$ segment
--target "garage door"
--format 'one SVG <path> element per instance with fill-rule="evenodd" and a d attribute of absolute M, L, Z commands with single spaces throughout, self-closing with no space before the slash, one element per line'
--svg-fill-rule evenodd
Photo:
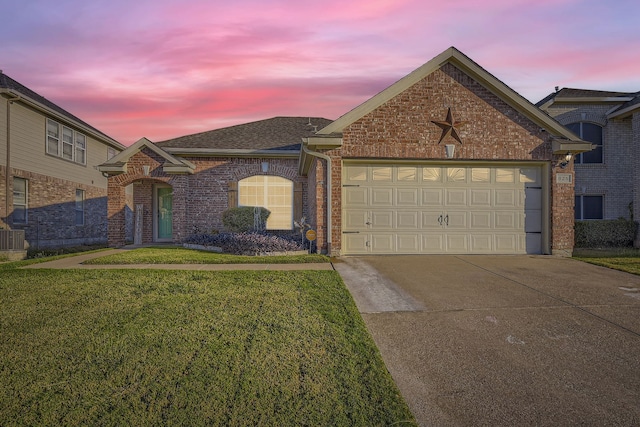
<path fill-rule="evenodd" d="M 345 164 L 343 168 L 343 182 L 342 253 L 347 254 L 488 254 L 509 254 L 542 253 L 542 169 L 538 166 L 459 166 L 441 165 Z"/>

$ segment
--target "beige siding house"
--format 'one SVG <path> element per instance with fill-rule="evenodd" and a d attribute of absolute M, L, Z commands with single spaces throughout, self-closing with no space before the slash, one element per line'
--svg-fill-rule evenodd
<path fill-rule="evenodd" d="M 0 73 L 0 229 L 25 230 L 25 238 L 32 248 L 102 243 L 106 243 L 107 217 L 107 178 L 95 167 L 126 148 L 121 144 L 5 74 Z"/>

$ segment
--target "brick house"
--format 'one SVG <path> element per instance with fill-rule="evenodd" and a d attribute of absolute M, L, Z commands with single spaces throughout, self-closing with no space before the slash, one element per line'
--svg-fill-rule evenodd
<path fill-rule="evenodd" d="M 291 229 L 293 220 L 303 214 L 317 231 L 319 248 L 334 255 L 367 254 L 487 253 L 498 254 L 531 253 L 570 255 L 573 249 L 574 197 L 573 164 L 565 160 L 568 153 L 579 154 L 593 147 L 522 97 L 455 48 L 449 49 L 337 120 L 281 117 L 155 143 L 143 139 L 99 167 L 109 177 L 109 243 L 116 246 L 125 242 L 126 187 L 132 186 L 137 242 L 180 241 L 196 230 L 220 229 L 222 211 L 233 205 L 264 205 L 277 215 L 271 229 Z"/>
<path fill-rule="evenodd" d="M 95 167 L 124 149 L 121 144 L 0 71 L 0 229 L 24 230 L 27 242 L 33 248 L 102 243 L 106 243 L 107 218 L 107 178 Z"/>
<path fill-rule="evenodd" d="M 584 140 L 592 143 L 595 147 L 592 151 L 576 156 L 574 161 L 575 177 L 575 220 L 637 218 L 640 205 L 640 92 L 626 93 L 564 88 L 551 94 L 536 104 L 543 110 Z"/>

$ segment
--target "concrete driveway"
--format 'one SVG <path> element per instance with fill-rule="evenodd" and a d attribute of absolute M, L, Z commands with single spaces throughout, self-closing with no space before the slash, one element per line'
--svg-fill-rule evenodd
<path fill-rule="evenodd" d="M 335 265 L 352 294 L 388 368 L 421 426 L 498 425 L 534 425 L 538 426 L 607 425 L 640 426 L 640 277 L 567 259 L 544 256 L 380 256 L 376 257 L 346 257 Z"/>

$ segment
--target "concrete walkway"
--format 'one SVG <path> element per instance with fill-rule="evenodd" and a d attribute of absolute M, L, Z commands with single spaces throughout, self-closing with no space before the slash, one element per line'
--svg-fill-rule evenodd
<path fill-rule="evenodd" d="M 250 270 L 254 271 L 267 270 L 291 271 L 296 270 L 333 270 L 333 265 L 330 263 L 308 263 L 286 264 L 134 264 L 104 265 L 82 264 L 89 260 L 119 253 L 125 252 L 132 249 L 123 248 L 125 249 L 115 249 L 87 254 L 83 254 L 52 261 L 29 265 L 24 267 L 26 269 L 148 269 L 171 270 L 212 271 L 237 270 Z"/>

